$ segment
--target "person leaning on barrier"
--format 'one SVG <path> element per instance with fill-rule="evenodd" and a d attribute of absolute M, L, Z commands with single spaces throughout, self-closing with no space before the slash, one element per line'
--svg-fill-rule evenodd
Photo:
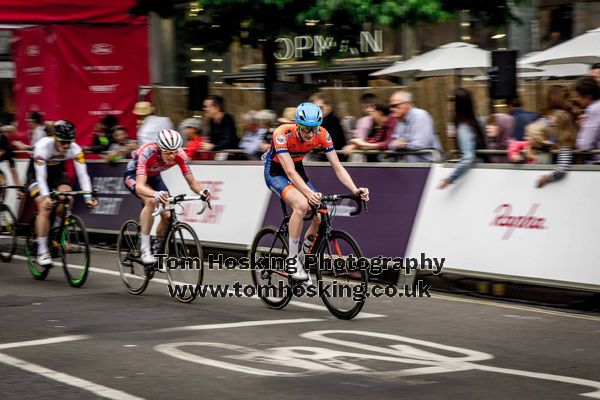
<path fill-rule="evenodd" d="M 575 147 L 576 133 L 575 126 L 569 113 L 563 110 L 555 110 L 549 115 L 550 129 L 553 130 L 553 136 L 558 138 L 559 152 L 557 158 L 557 164 L 555 168 L 550 174 L 542 175 L 536 183 L 536 187 L 540 188 L 544 186 L 548 183 L 557 181 L 564 178 L 572 163 L 573 157 L 573 151 Z"/>
<path fill-rule="evenodd" d="M 108 151 L 105 157 L 110 162 L 115 162 L 119 160 L 124 158 L 128 158 L 131 152 L 135 150 L 138 146 L 136 141 L 130 139 L 126 130 L 123 126 L 117 125 L 112 128 L 112 132 L 111 136 L 113 140 L 113 142 L 108 149 Z"/>
<path fill-rule="evenodd" d="M 244 136 L 240 141 L 239 147 L 243 150 L 248 159 L 256 160 L 260 159 L 260 156 L 269 149 L 269 145 L 266 141 L 266 137 L 275 115 L 271 110 L 262 110 L 260 111 L 250 111 L 242 115 L 242 119 L 244 128 Z"/>
<path fill-rule="evenodd" d="M 395 126 L 396 120 L 390 117 L 390 111 L 388 105 L 381 103 L 376 103 L 371 114 L 371 127 L 365 139 L 359 138 L 355 138 L 351 139 L 350 144 L 345 146 L 343 150 L 344 154 L 349 154 L 355 150 L 386 150 L 391 140 L 392 132 Z M 378 154 L 367 154 L 367 162 L 378 162 Z"/>
<path fill-rule="evenodd" d="M 508 145 L 514 126 L 514 117 L 507 114 L 498 113 L 489 116 L 486 121 L 485 130 L 485 139 L 486 149 L 492 150 L 507 151 Z M 509 161 L 506 155 L 497 156 L 489 156 L 489 161 L 493 163 L 505 163 Z"/>
<path fill-rule="evenodd" d="M 373 121 L 372 117 L 372 113 L 377 102 L 377 98 L 374 94 L 370 93 L 364 93 L 360 98 L 360 103 L 363 116 L 356 121 L 356 125 L 353 134 L 353 138 L 359 138 L 365 140 L 370 132 Z"/>
<path fill-rule="evenodd" d="M 509 158 L 512 163 L 541 164 L 548 164 L 551 160 L 551 155 L 549 151 L 554 147 L 551 140 L 552 131 L 547 123 L 543 122 L 537 122 L 527 125 L 525 131 L 525 141 L 511 141 L 508 148 L 507 153 Z"/>
<path fill-rule="evenodd" d="M 203 107 L 205 117 L 209 119 L 209 141 L 202 144 L 202 151 L 219 151 L 227 149 L 238 149 L 239 139 L 237 135 L 235 122 L 233 117 L 224 111 L 224 101 L 223 97 L 215 95 L 211 95 L 204 100 Z"/>
<path fill-rule="evenodd" d="M 475 116 L 471 93 L 466 89 L 457 87 L 449 98 L 449 109 L 454 111 L 454 124 L 456 128 L 456 134 L 458 147 L 461 153 L 461 157 L 452 174 L 441 182 L 438 188 L 443 189 L 453 183 L 467 171 L 476 160 L 476 152 L 477 148 L 483 148 L 485 141 L 484 135 L 481 127 Z"/>
<path fill-rule="evenodd" d="M 413 103 L 413 97 L 411 93 L 406 91 L 401 90 L 394 93 L 389 100 L 389 105 L 392 116 L 397 119 L 389 149 L 400 151 L 411 151 L 431 149 L 439 149 L 440 147 L 436 137 L 433 119 L 427 111 L 415 107 Z M 407 155 L 404 159 L 408 162 L 432 162 L 434 157 L 430 154 L 420 154 L 418 155 Z"/>
<path fill-rule="evenodd" d="M 600 87 L 597 81 L 593 78 L 588 76 L 580 78 L 576 81 L 575 87 L 576 95 L 575 100 L 585 111 L 580 122 L 580 128 L 577 139 L 577 148 L 584 151 L 591 150 L 596 150 L 600 149 Z M 591 161 L 595 163 L 600 162 L 600 156 L 596 155 Z"/>
<path fill-rule="evenodd" d="M 179 124 L 179 129 L 187 140 L 184 150 L 187 156 L 191 160 L 205 160 L 210 159 L 209 155 L 202 151 L 202 145 L 205 141 L 202 135 L 202 123 L 200 119 L 196 118 L 187 118 Z"/>
<path fill-rule="evenodd" d="M 136 137 L 139 144 L 141 146 L 148 143 L 153 143 L 155 142 L 159 132 L 163 130 L 173 129 L 173 124 L 170 118 L 154 115 L 155 111 L 155 107 L 150 102 L 142 101 L 136 103 L 132 114 L 138 115 L 138 129 Z"/>

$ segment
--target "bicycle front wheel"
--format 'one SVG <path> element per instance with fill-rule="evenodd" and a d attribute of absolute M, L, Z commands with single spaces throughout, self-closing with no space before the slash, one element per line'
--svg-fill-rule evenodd
<path fill-rule="evenodd" d="M 139 259 L 141 255 L 140 230 L 140 224 L 134 220 L 127 220 L 122 224 L 117 241 L 117 248 L 118 264 L 121 278 L 129 293 L 137 295 L 143 293 L 147 287 L 150 280 L 150 275 L 146 273 L 146 269 Z"/>
<path fill-rule="evenodd" d="M 0 258 L 5 262 L 10 262 L 16 250 L 16 218 L 8 206 L 4 204 L 0 204 Z"/>
<path fill-rule="evenodd" d="M 78 216 L 72 215 L 64 220 L 57 239 L 60 247 L 60 252 L 66 277 L 70 286 L 78 288 L 83 286 L 87 279 L 89 273 L 90 261 L 90 250 L 87 232 L 83 222 Z"/>
<path fill-rule="evenodd" d="M 315 253 L 318 257 L 316 273 L 318 284 L 323 286 L 322 300 L 330 312 L 339 319 L 352 319 L 362 310 L 367 293 L 367 271 L 363 269 L 352 269 L 349 260 L 349 255 L 355 258 L 362 257 L 362 252 L 355 239 L 346 232 L 334 230 L 320 244 Z"/>
<path fill-rule="evenodd" d="M 280 309 L 286 306 L 290 301 L 292 297 L 292 293 L 287 276 L 283 274 L 285 267 L 288 254 L 288 246 L 287 241 L 283 235 L 273 226 L 267 226 L 259 230 L 254 239 L 250 250 L 249 255 L 252 278 L 257 290 L 257 294 L 268 307 L 275 309 Z"/>
<path fill-rule="evenodd" d="M 195 232 L 191 226 L 185 223 L 177 223 L 168 234 L 165 247 L 167 258 L 174 261 L 167 261 L 164 266 L 168 278 L 169 284 L 173 290 L 173 296 L 181 302 L 188 303 L 193 301 L 196 297 L 196 286 L 202 285 L 203 275 L 203 252 L 197 236 Z M 177 285 L 180 290 L 177 290 Z"/>

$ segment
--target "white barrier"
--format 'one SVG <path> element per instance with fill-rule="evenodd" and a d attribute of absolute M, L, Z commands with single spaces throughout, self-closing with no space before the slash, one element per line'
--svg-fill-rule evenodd
<path fill-rule="evenodd" d="M 200 241 L 218 243 L 223 248 L 222 244 L 241 245 L 249 248 L 255 234 L 262 225 L 270 196 L 270 192 L 263 181 L 263 165 L 191 165 L 194 176 L 203 186 L 211 190 L 213 197 L 211 202 L 213 209 L 199 216 L 195 214 L 199 206 L 198 202 L 182 203 L 183 207 L 178 207 L 179 219 L 191 225 L 197 234 Z M 186 193 L 193 194 L 177 166 L 163 173 L 162 176 L 172 195 Z M 157 216 L 153 230 L 154 234 L 158 221 Z"/>
<path fill-rule="evenodd" d="M 537 190 L 534 185 L 537 178 L 548 171 L 494 169 L 472 169 L 454 185 L 444 190 L 437 189 L 439 182 L 448 176 L 452 169 L 433 164 L 421 202 L 407 251 L 407 256 L 416 256 L 422 252 L 446 259 L 444 270 L 476 275 L 507 277 L 514 280 L 600 291 L 600 173 L 596 171 L 572 171 L 561 181 Z"/>

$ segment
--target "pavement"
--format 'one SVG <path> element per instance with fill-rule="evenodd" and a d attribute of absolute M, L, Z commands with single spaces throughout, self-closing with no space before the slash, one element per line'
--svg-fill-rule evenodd
<path fill-rule="evenodd" d="M 166 276 L 158 273 L 142 296 L 129 295 L 119 277 L 115 252 L 93 249 L 92 270 L 85 285 L 79 289 L 69 287 L 60 266 L 52 269 L 46 281 L 33 280 L 21 255 L 9 263 L 0 264 L 0 398 L 5 399 L 182 399 L 187 398 L 266 399 L 345 399 L 363 397 L 378 399 L 559 399 L 600 398 L 600 317 L 599 313 L 569 311 L 431 292 L 431 298 L 369 298 L 359 317 L 350 321 L 336 320 L 317 298 L 296 298 L 284 310 L 271 310 L 256 298 L 199 298 L 187 305 L 168 297 Z M 205 272 L 204 284 L 252 283 L 248 270 L 214 270 Z"/>

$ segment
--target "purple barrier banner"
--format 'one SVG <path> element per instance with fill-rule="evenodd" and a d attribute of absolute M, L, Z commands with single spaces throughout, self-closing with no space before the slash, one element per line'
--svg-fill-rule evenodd
<path fill-rule="evenodd" d="M 333 226 L 337 229 L 344 230 L 351 234 L 358 242 L 365 256 L 372 257 L 381 255 L 391 257 L 404 257 L 410 235 L 430 168 L 426 167 L 347 167 L 348 171 L 357 185 L 369 188 L 370 192 L 370 200 L 368 204 L 368 213 L 363 212 L 355 217 L 339 215 L 333 217 Z M 308 177 L 318 190 L 324 194 L 344 194 L 349 192 L 338 180 L 330 166 L 321 167 L 306 167 Z M 283 216 L 279 198 L 273 193 L 265 218 L 264 225 L 272 225 L 279 227 Z"/>
<path fill-rule="evenodd" d="M 92 162 L 87 164 L 89 174 L 94 188 L 98 190 L 98 201 L 99 205 L 96 209 L 90 210 L 86 207 L 81 196 L 76 200 L 74 208 L 74 213 L 80 216 L 89 230 L 105 230 L 117 232 L 125 220 L 130 219 L 134 219 L 138 220 L 142 205 L 140 200 L 129 192 L 123 184 L 123 175 L 126 165 L 125 163 L 110 164 L 102 162 Z"/>

